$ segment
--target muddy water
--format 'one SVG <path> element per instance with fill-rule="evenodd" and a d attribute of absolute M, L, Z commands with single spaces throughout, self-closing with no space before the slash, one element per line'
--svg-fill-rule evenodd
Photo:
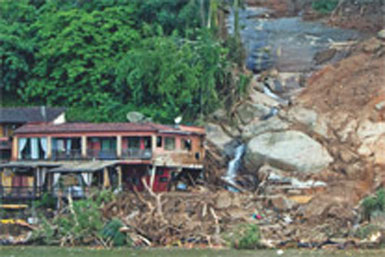
<path fill-rule="evenodd" d="M 159 249 L 141 250 L 123 249 L 101 250 L 81 248 L 68 248 L 46 247 L 0 247 L 0 257 L 59 257 L 70 256 L 93 257 L 121 257 L 125 256 L 148 257 L 157 257 L 161 256 L 170 257 L 231 257 L 235 256 L 240 257 L 275 257 L 277 256 L 290 257 L 294 256 L 299 257 L 369 257 L 378 257 L 385 256 L 385 250 L 363 250 L 341 251 L 309 250 L 288 250 L 279 255 L 276 250 L 239 251 L 235 250 L 197 250 L 175 249 Z"/>
<path fill-rule="evenodd" d="M 330 48 L 333 44 L 338 43 L 356 40 L 366 36 L 356 31 L 329 27 L 319 21 L 311 22 L 302 20 L 300 16 L 296 17 L 268 18 L 271 11 L 265 8 L 253 7 L 248 7 L 240 11 L 239 16 L 240 21 L 241 37 L 245 47 L 247 56 L 246 65 L 249 69 L 258 72 L 275 66 L 280 72 L 306 72 L 311 71 L 314 66 L 314 57 L 317 53 Z M 233 30 L 233 15 L 231 14 L 227 21 L 230 34 Z M 342 51 L 335 56 L 336 59 L 344 57 L 344 52 Z"/>

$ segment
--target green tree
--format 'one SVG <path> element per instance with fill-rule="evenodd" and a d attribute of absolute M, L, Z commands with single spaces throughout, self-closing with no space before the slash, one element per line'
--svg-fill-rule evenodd
<path fill-rule="evenodd" d="M 36 20 L 36 10 L 33 6 L 29 5 L 27 0 L 16 1 L 10 0 L 0 0 L 0 89 L 5 93 L 14 94 L 24 88 L 30 76 L 30 70 L 34 63 L 34 57 L 33 53 L 34 49 L 34 44 L 30 29 L 30 25 Z"/>
<path fill-rule="evenodd" d="M 196 118 L 198 113 L 208 113 L 216 107 L 219 101 L 218 93 L 226 66 L 225 54 L 226 50 L 213 40 L 208 32 L 202 31 L 201 35 L 194 40 L 189 40 L 181 38 L 176 35 L 169 37 L 159 36 L 143 40 L 140 48 L 130 50 L 120 64 L 117 73 L 118 88 L 123 88 L 122 98 L 131 99 L 131 103 L 144 109 L 149 106 L 155 111 L 152 116 L 156 119 L 164 121 L 170 121 L 178 115 L 182 114 L 190 120 Z"/>
<path fill-rule="evenodd" d="M 38 51 L 35 57 L 37 62 L 33 70 L 33 78 L 24 93 L 30 99 L 45 100 L 49 105 L 89 106 L 94 108 L 112 101 L 115 90 L 112 86 L 114 79 L 113 73 L 117 63 L 123 54 L 129 50 L 134 42 L 138 40 L 138 33 L 130 27 L 132 22 L 129 18 L 133 10 L 129 7 L 107 7 L 103 11 L 95 10 L 90 12 L 80 9 L 58 10 L 54 4 L 45 8 L 44 12 L 34 24 L 33 28 L 36 32 L 35 38 Z"/>

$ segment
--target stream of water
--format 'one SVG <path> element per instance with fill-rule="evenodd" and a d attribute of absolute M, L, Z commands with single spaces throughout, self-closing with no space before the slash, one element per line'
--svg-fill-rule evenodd
<path fill-rule="evenodd" d="M 235 185 L 236 183 L 235 179 L 241 163 L 242 157 L 244 153 L 245 149 L 245 145 L 244 144 L 240 144 L 235 150 L 234 158 L 229 162 L 227 172 L 225 177 L 223 178 L 231 185 Z M 238 190 L 234 188 L 229 186 L 228 189 L 229 191 L 238 192 Z"/>

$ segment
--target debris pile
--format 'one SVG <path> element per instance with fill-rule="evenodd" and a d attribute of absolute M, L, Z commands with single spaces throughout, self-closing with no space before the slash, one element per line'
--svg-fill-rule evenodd
<path fill-rule="evenodd" d="M 137 245 L 158 246 L 183 245 L 194 244 L 196 245 L 203 244 L 211 246 L 225 245 L 223 234 L 229 232 L 238 225 L 244 223 L 251 223 L 255 221 L 253 214 L 259 213 L 260 206 L 254 195 L 250 194 L 235 194 L 223 190 L 219 192 L 211 192 L 202 188 L 200 192 L 175 192 L 155 194 L 152 192 L 145 194 L 138 193 L 132 194 L 122 194 L 114 201 L 105 205 L 102 211 L 105 218 L 110 219 L 118 217 L 127 226 L 126 230 L 134 240 Z"/>

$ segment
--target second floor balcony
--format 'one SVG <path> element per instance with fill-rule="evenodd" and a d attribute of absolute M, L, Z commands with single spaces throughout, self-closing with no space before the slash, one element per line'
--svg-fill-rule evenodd
<path fill-rule="evenodd" d="M 121 137 L 117 136 L 103 137 L 79 137 L 45 137 L 23 138 L 19 138 L 18 143 L 17 160 L 24 160 L 34 161 L 43 160 L 59 161 L 84 160 L 113 160 L 117 159 L 132 160 L 149 160 L 153 157 L 152 140 L 150 136 L 142 137 Z"/>
<path fill-rule="evenodd" d="M 76 149 L 64 150 L 60 150 L 54 149 L 56 150 L 52 150 L 51 159 L 54 160 L 79 160 L 84 159 L 81 152 L 81 149 Z"/>
<path fill-rule="evenodd" d="M 87 149 L 87 159 L 92 159 L 107 160 L 111 160 L 118 159 L 116 149 Z"/>

